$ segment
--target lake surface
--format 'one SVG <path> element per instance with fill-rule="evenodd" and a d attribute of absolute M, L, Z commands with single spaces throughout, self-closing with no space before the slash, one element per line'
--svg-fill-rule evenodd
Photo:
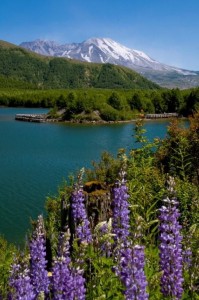
<path fill-rule="evenodd" d="M 23 241 L 28 228 L 30 228 L 30 218 L 36 218 L 38 214 L 44 213 L 44 208 L 46 197 L 56 195 L 58 188 L 69 175 L 76 172 L 83 167 L 90 167 L 93 160 L 99 161 L 102 151 L 108 151 L 116 155 L 119 148 L 126 148 L 128 152 L 133 147 L 133 131 L 134 123 L 103 125 L 79 125 L 44 123 L 34 123 L 15 121 L 15 114 L 20 113 L 43 113 L 47 111 L 43 109 L 11 108 L 0 108 L 0 232 L 8 241 L 19 243 Z M 156 137 L 162 138 L 166 135 L 166 131 L 169 121 L 166 120 L 162 121 L 151 121 L 144 123 L 147 130 L 147 135 L 149 139 Z"/>

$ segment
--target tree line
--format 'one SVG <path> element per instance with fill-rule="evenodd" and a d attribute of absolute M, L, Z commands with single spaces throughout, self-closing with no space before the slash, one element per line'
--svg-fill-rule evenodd
<path fill-rule="evenodd" d="M 130 89 L 126 90 L 118 89 L 95 89 L 78 89 L 56 90 L 9 89 L 0 89 L 0 105 L 15 107 L 19 106 L 28 107 L 36 107 L 53 108 L 51 112 L 56 117 L 56 112 L 60 109 L 65 109 L 64 119 L 68 120 L 76 118 L 81 118 L 96 119 L 98 114 L 102 119 L 107 121 L 110 120 L 114 121 L 119 120 L 128 120 L 140 114 L 151 113 L 164 113 L 176 112 L 183 116 L 191 115 L 199 109 L 199 88 L 186 90 L 172 89 L 150 90 Z M 93 112 L 98 112 L 94 116 Z"/>

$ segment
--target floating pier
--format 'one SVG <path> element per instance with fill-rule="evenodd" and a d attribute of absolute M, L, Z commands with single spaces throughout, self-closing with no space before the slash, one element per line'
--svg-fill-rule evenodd
<path fill-rule="evenodd" d="M 146 114 L 145 117 L 147 119 L 153 119 L 168 118 L 175 118 L 179 116 L 178 113 L 162 113 L 160 114 Z"/>
<path fill-rule="evenodd" d="M 46 122 L 47 115 L 45 114 L 16 114 L 15 116 L 15 120 L 30 122 L 35 122 L 39 123 Z"/>

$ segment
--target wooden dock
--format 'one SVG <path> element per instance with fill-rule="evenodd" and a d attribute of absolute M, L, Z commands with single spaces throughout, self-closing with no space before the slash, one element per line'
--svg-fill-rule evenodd
<path fill-rule="evenodd" d="M 15 120 L 22 121 L 30 122 L 34 122 L 41 123 L 46 122 L 47 115 L 45 114 L 16 114 L 15 116 Z"/>
<path fill-rule="evenodd" d="M 169 118 L 174 118 L 178 117 L 178 113 L 162 113 L 160 114 L 146 114 L 145 117 L 147 119 L 154 119 Z"/>

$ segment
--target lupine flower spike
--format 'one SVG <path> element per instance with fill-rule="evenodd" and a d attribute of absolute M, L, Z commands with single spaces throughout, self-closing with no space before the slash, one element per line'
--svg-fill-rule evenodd
<path fill-rule="evenodd" d="M 115 269 L 116 273 L 120 278 L 125 288 L 124 294 L 126 300 L 148 300 L 148 295 L 146 292 L 146 288 L 147 284 L 146 279 L 144 272 L 144 247 L 137 245 L 133 245 L 129 240 L 130 233 L 129 228 L 130 228 L 129 221 L 129 206 L 128 199 L 129 197 L 125 177 L 126 174 L 123 168 L 120 173 L 120 179 L 116 184 L 113 190 L 113 232 L 115 235 L 116 259 L 118 263 L 117 267 Z"/>
<path fill-rule="evenodd" d="M 56 300 L 65 300 L 63 299 L 73 300 L 74 298 L 74 282 L 73 277 L 71 273 L 70 266 L 71 261 L 69 255 L 69 241 L 70 235 L 66 232 L 60 234 L 59 243 L 58 255 L 56 261 L 55 259 L 52 271 L 52 285 L 53 299 Z"/>
<path fill-rule="evenodd" d="M 31 280 L 35 291 L 37 296 L 41 294 L 42 293 L 48 293 L 49 289 L 49 282 L 48 273 L 46 269 L 47 264 L 46 257 L 45 236 L 43 217 L 40 215 L 38 218 L 35 230 L 33 234 L 32 238 L 30 242 L 30 262 Z"/>
<path fill-rule="evenodd" d="M 145 260 L 144 253 L 144 247 L 139 245 L 133 245 L 135 246 L 128 247 L 121 249 L 121 258 L 119 266 L 120 267 L 116 269 L 119 276 L 121 280 L 125 287 L 124 295 L 126 300 L 147 300 L 148 298 L 148 294 L 146 291 L 147 284 L 146 277 L 144 271 Z"/>
<path fill-rule="evenodd" d="M 24 300 L 31 300 L 35 299 L 35 292 L 34 294 L 32 283 L 31 285 L 30 272 L 27 262 L 24 261 L 20 263 L 19 263 L 16 258 L 15 260 L 11 267 L 11 274 L 9 280 L 9 284 L 11 288 L 11 292 L 9 296 L 11 300 L 15 300 L 19 299 Z"/>
<path fill-rule="evenodd" d="M 129 199 L 128 190 L 126 184 L 126 178 L 125 180 L 126 173 L 124 169 L 125 168 L 122 168 L 119 174 L 119 178 L 115 185 L 113 189 L 113 221 L 112 225 L 113 229 L 113 233 L 115 236 L 115 240 L 116 244 L 121 244 L 126 245 L 128 240 L 129 234 L 129 210 L 128 197 Z"/>
<path fill-rule="evenodd" d="M 168 181 L 168 190 L 172 196 L 171 201 L 168 197 L 163 200 L 164 204 L 161 208 L 159 217 L 160 223 L 159 229 L 160 233 L 160 244 L 159 248 L 160 252 L 160 268 L 162 272 L 161 281 L 161 290 L 162 294 L 166 297 L 172 297 L 172 299 L 178 300 L 182 298 L 183 288 L 182 286 L 183 282 L 182 272 L 183 268 L 182 247 L 182 236 L 180 232 L 181 227 L 178 221 L 180 214 L 178 208 L 178 202 L 174 195 L 175 191 L 174 188 L 175 184 L 174 180 L 171 176 Z"/>
<path fill-rule="evenodd" d="M 85 279 L 83 275 L 84 271 L 82 270 L 78 267 L 79 268 L 73 268 L 72 271 L 73 278 L 74 282 L 73 281 L 74 287 L 74 298 L 72 299 L 85 300 L 86 294 L 85 283 Z"/>
<path fill-rule="evenodd" d="M 88 243 L 92 241 L 92 237 L 90 228 L 90 224 L 87 217 L 84 201 L 85 201 L 83 192 L 82 179 L 82 178 L 84 170 L 83 168 L 80 172 L 79 179 L 78 177 L 78 182 L 75 186 L 74 190 L 72 194 L 72 202 L 71 206 L 72 210 L 72 216 L 74 221 L 75 227 L 75 236 L 80 242 L 84 242 Z"/>

